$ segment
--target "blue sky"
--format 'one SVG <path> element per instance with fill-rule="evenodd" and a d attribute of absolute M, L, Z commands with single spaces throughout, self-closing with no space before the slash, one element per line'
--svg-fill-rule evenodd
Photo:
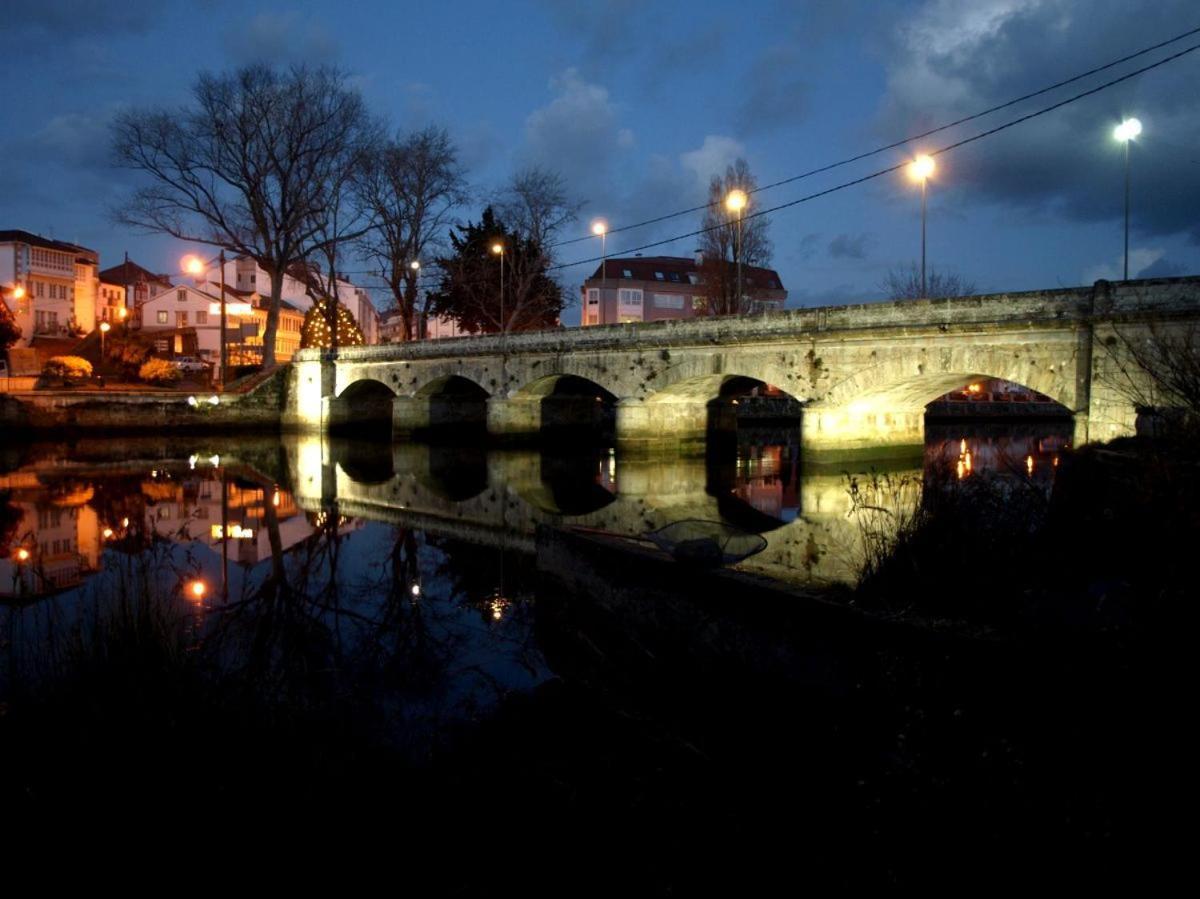
<path fill-rule="evenodd" d="M 281 3 L 6 0 L 0 55 L 5 92 L 0 118 L 0 227 L 24 228 L 97 248 L 108 265 L 125 251 L 150 269 L 173 270 L 183 249 L 173 241 L 116 227 L 106 213 L 130 192 L 130 175 L 110 167 L 108 125 L 115 113 L 130 106 L 183 104 L 197 72 L 255 61 L 335 63 L 349 72 L 375 112 L 397 130 L 444 124 L 459 146 L 478 205 L 518 166 L 535 163 L 557 168 L 585 207 L 578 234 L 598 215 L 618 226 L 701 202 L 707 177 L 741 154 L 764 183 L 858 153 L 1032 90 L 1200 25 L 1195 3 L 1038 0 L 791 3 L 543 2 L 406 4 L 379 2 Z M 1123 159 L 1110 130 L 1126 114 L 1141 117 L 1146 129 L 1134 152 L 1133 271 L 1151 275 L 1196 273 L 1200 267 L 1200 52 L 1036 121 L 943 156 L 930 190 L 929 260 L 973 280 L 982 292 L 1081 284 L 1120 274 Z M 891 176 L 774 215 L 771 226 L 776 266 L 796 306 L 875 299 L 886 270 L 919 255 L 919 203 L 903 177 Z M 902 159 L 894 150 L 854 166 L 758 195 L 762 202 L 784 202 Z M 612 237 L 609 252 L 695 230 L 697 215 Z M 947 142 L 1036 108 L 1036 101 L 950 133 Z M 690 256 L 694 238 L 649 252 Z M 585 243 L 562 249 L 564 262 L 594 254 Z M 565 270 L 564 283 L 577 288 L 586 266 Z"/>

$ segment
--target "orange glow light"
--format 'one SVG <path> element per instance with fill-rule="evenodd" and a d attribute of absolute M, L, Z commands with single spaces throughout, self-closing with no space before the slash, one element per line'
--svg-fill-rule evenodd
<path fill-rule="evenodd" d="M 18 562 L 26 562 L 30 557 L 30 553 L 26 548 L 22 547 L 16 551 L 16 558 Z"/>
<path fill-rule="evenodd" d="M 1034 468 L 1034 460 L 1032 455 L 1027 455 L 1026 462 L 1027 474 L 1032 475 Z"/>
<path fill-rule="evenodd" d="M 188 583 L 187 588 L 187 592 L 190 597 L 197 601 L 202 600 L 207 592 L 207 588 L 205 584 L 202 580 L 197 579 Z"/>

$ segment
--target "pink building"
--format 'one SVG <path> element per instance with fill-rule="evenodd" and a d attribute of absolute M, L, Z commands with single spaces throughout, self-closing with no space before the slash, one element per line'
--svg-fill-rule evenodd
<path fill-rule="evenodd" d="M 700 265 L 696 258 L 656 256 L 648 257 L 608 258 L 581 287 L 582 312 L 581 324 L 585 326 L 631 322 L 689 318 L 704 314 L 706 300 Z M 787 295 L 777 271 L 746 265 L 743 269 L 744 294 L 753 313 L 783 308 Z"/>

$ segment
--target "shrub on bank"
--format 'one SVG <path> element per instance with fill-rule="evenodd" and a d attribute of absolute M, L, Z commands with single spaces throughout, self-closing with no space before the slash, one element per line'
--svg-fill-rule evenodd
<path fill-rule="evenodd" d="M 60 377 L 65 380 L 91 377 L 93 369 L 91 363 L 82 357 L 74 356 L 57 356 L 51 358 L 46 362 L 43 370 L 44 374 L 50 377 Z"/>
<path fill-rule="evenodd" d="M 141 365 L 138 372 L 138 377 L 145 382 L 162 386 L 166 386 L 179 381 L 181 377 L 181 372 L 166 360 L 157 358 L 151 358 Z"/>

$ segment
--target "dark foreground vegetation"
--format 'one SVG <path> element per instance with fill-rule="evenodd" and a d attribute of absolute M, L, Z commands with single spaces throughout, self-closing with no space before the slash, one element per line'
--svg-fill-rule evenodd
<path fill-rule="evenodd" d="M 10 676 L 0 715 L 0 807 L 24 837 L 70 830 L 96 845 L 130 838 L 114 821 L 136 819 L 138 849 L 213 837 L 244 848 L 258 864 L 381 870 L 419 894 L 489 895 L 501 892 L 622 895 L 941 886 L 972 892 L 1010 887 L 1149 885 L 1170 878 L 1184 857 L 1173 809 L 1191 806 L 1185 792 L 1193 548 L 1197 532 L 1197 451 L 1188 441 L 1123 442 L 1064 455 L 1050 496 L 1007 481 L 928 482 L 916 513 L 887 509 L 889 483 L 857 481 L 862 503 L 881 511 L 869 529 L 863 582 L 849 599 L 867 618 L 903 625 L 895 640 L 809 634 L 788 675 L 767 677 L 739 661 L 695 663 L 679 644 L 706 636 L 645 633 L 538 575 L 533 559 L 512 559 L 508 575 L 537 593 L 535 633 L 554 677 L 531 692 L 509 694 L 493 712 L 448 723 L 433 739 L 404 730 L 405 712 L 382 697 L 430 694 L 441 670 L 428 636 L 401 609 L 352 657 L 300 605 L 310 602 L 280 577 L 214 626 L 178 614 L 177 607 L 132 591 L 84 626 L 58 635 L 36 678 Z"/>

